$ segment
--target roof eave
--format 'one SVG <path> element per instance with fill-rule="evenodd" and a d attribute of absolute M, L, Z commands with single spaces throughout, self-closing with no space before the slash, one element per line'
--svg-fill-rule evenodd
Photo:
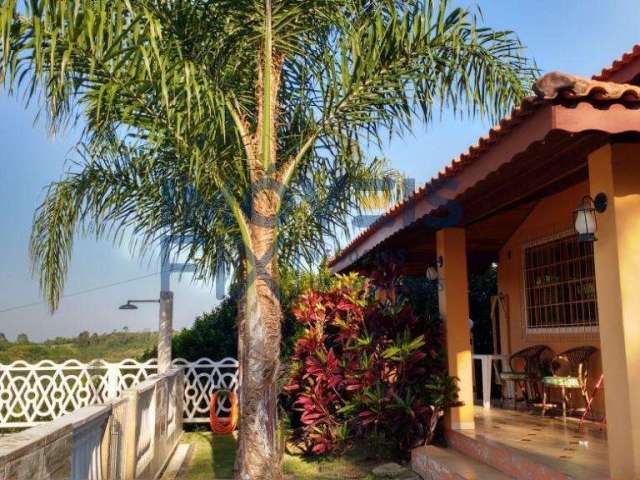
<path fill-rule="evenodd" d="M 586 99 L 569 106 L 549 102 L 538 106 L 537 110 L 484 151 L 472 162 L 457 172 L 448 174 L 427 186 L 422 192 L 400 205 L 395 207 L 355 240 L 330 262 L 331 271 L 338 272 L 347 269 L 385 240 L 416 223 L 479 182 L 492 172 L 509 162 L 517 155 L 524 152 L 538 142 L 544 142 L 548 134 L 553 131 L 562 131 L 570 135 L 590 131 L 614 134 L 640 130 L 640 110 L 628 108 L 624 104 L 595 105 Z"/>

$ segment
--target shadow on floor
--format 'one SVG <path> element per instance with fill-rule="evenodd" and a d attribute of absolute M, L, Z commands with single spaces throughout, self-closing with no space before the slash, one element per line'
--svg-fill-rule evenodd
<path fill-rule="evenodd" d="M 184 434 L 183 441 L 192 445 L 193 449 L 184 472 L 180 479 L 185 480 L 229 480 L 233 478 L 233 469 L 235 460 L 236 444 L 236 439 L 231 435 L 213 435 L 209 432 L 189 432 Z"/>
<path fill-rule="evenodd" d="M 209 438 L 211 446 L 211 455 L 213 468 L 214 478 L 219 479 L 233 478 L 236 448 L 237 442 L 233 435 L 210 435 Z"/>

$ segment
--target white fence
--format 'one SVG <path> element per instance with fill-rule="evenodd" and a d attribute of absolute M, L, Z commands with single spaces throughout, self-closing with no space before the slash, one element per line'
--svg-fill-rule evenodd
<path fill-rule="evenodd" d="M 85 363 L 74 360 L 57 363 L 47 360 L 32 364 L 22 361 L 16 361 L 9 365 L 0 364 L 0 429 L 28 427 L 52 420 L 86 406 L 99 404 L 118 397 L 122 391 L 139 384 L 158 371 L 156 358 L 144 362 L 129 359 L 114 363 L 98 360 Z M 183 422 L 209 422 L 209 396 L 217 389 L 236 390 L 238 361 L 229 357 L 217 362 L 208 358 L 201 358 L 193 363 L 180 358 L 172 360 L 173 367 L 183 367 L 184 373 Z M 227 408 L 220 403 L 217 407 L 221 412 Z"/>

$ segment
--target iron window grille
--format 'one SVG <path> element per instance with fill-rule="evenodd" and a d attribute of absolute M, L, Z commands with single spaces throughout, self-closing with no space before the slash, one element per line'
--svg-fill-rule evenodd
<path fill-rule="evenodd" d="M 596 329 L 598 325 L 597 298 L 593 249 L 593 242 L 579 242 L 576 233 L 569 233 L 530 244 L 524 247 L 523 257 L 525 314 L 526 318 L 526 326 L 529 333 L 590 329 Z"/>

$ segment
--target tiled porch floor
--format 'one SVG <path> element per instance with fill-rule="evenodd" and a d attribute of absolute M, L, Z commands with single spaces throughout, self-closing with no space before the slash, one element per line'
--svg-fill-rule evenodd
<path fill-rule="evenodd" d="M 531 461 L 545 465 L 576 479 L 593 480 L 609 479 L 608 464 L 608 454 L 606 438 L 606 427 L 598 423 L 586 422 L 580 431 L 577 420 L 571 418 L 564 421 L 560 418 L 541 417 L 538 413 L 519 412 L 495 408 L 487 409 L 476 407 L 475 417 L 476 425 L 475 431 L 460 431 L 465 435 L 494 444 L 528 457 Z"/>

